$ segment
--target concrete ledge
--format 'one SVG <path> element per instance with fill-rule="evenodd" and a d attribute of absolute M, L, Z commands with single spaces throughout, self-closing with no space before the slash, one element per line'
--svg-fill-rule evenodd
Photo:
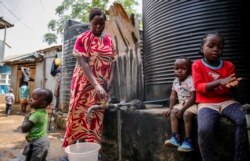
<path fill-rule="evenodd" d="M 197 128 L 196 117 L 194 120 L 194 128 L 193 132 L 195 148 L 194 152 L 190 153 L 183 153 L 177 152 L 176 148 L 167 148 L 163 146 L 164 141 L 171 137 L 170 117 L 166 118 L 161 115 L 167 108 L 156 108 L 150 107 L 150 109 L 136 110 L 129 111 L 121 110 L 121 116 L 122 160 L 125 161 L 201 161 L 201 160 L 197 143 Z M 233 123 L 229 120 L 222 117 L 219 121 L 217 128 L 216 126 L 215 143 L 215 152 L 216 160 L 221 161 L 233 161 L 234 149 L 234 132 L 235 128 Z M 103 156 L 103 161 L 118 161 L 117 120 L 117 111 L 106 111 L 104 121 L 104 127 L 101 152 Z M 60 129 L 65 129 L 66 119 L 67 114 L 58 112 L 55 117 L 55 122 Z M 248 152 L 248 156 L 250 156 L 248 148 L 248 140 L 246 136 L 245 141 L 245 148 Z M 180 126 L 182 137 L 184 131 L 182 123 Z"/>
<path fill-rule="evenodd" d="M 191 153 L 183 153 L 177 152 L 176 148 L 167 148 L 163 146 L 164 141 L 171 137 L 170 117 L 166 118 L 160 114 L 167 109 L 160 108 L 162 109 L 148 109 L 132 111 L 121 111 L 121 124 L 122 132 L 121 130 L 122 138 L 122 155 L 123 161 L 192 161 L 199 161 L 201 160 L 197 143 L 197 134 L 196 130 L 197 128 L 196 117 L 194 120 L 194 129 L 193 133 L 195 141 L 195 151 Z M 234 147 L 234 130 L 235 128 L 232 122 L 225 118 L 221 118 L 217 127 L 216 128 L 217 134 L 215 134 L 215 155 L 218 161 L 224 160 L 229 161 L 233 161 Z M 106 111 L 104 122 L 103 145 L 102 151 L 105 161 L 114 161 L 118 160 L 117 128 L 117 115 L 115 111 Z M 244 149 L 248 150 L 247 146 L 247 138 L 245 138 L 246 148 Z M 181 130 L 183 133 L 183 123 L 181 126 Z"/>

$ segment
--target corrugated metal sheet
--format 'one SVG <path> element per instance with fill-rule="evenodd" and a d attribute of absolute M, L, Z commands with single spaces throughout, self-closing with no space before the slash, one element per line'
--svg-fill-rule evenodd
<path fill-rule="evenodd" d="M 144 75 L 147 100 L 152 98 L 149 97 L 154 97 L 154 88 L 165 88 L 165 90 L 161 89 L 163 93 L 157 94 L 163 97 L 168 97 L 170 87 L 174 78 L 173 66 L 174 60 L 178 57 L 183 56 L 191 58 L 193 60 L 201 57 L 198 55 L 201 39 L 204 34 L 210 31 L 219 31 L 224 36 L 226 43 L 223 58 L 233 61 L 236 66 L 238 75 L 245 78 L 250 78 L 250 66 L 247 59 L 246 42 L 246 33 L 247 29 L 246 24 L 246 0 L 222 1 L 173 1 L 163 0 L 159 1 L 153 0 L 144 0 L 143 3 L 144 40 L 143 44 L 144 60 Z"/>
<path fill-rule="evenodd" d="M 75 21 L 69 20 L 65 28 L 64 37 L 63 53 L 62 74 L 61 85 L 60 92 L 61 96 L 60 98 L 60 102 L 62 106 L 61 108 L 66 111 L 67 111 L 68 107 L 69 107 L 70 95 L 70 87 L 72 76 L 76 61 L 72 54 L 74 44 L 77 37 L 79 35 L 83 32 L 89 29 L 89 25 L 80 23 Z"/>
<path fill-rule="evenodd" d="M 44 61 L 41 63 L 43 63 L 43 67 L 42 67 L 44 74 L 42 77 L 45 77 L 43 78 L 44 80 L 44 87 L 51 90 L 53 92 L 54 92 L 56 83 L 56 76 L 52 76 L 51 74 L 51 70 L 52 64 L 55 59 L 55 55 L 57 55 L 59 59 L 60 57 L 61 59 L 61 53 L 62 55 L 61 51 L 59 51 L 55 49 L 56 50 L 53 50 L 45 51 L 46 55 L 45 53 Z M 53 100 L 52 105 L 55 105 L 56 101 L 56 97 L 54 97 Z M 37 77 L 39 77 L 38 75 L 40 74 L 40 75 L 43 73 L 37 73 Z M 38 64 L 36 67 L 38 68 Z"/>

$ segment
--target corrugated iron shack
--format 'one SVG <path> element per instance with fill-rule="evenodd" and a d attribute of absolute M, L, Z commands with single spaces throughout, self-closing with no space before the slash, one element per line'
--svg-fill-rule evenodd
<path fill-rule="evenodd" d="M 29 83 L 30 91 L 30 95 L 32 90 L 38 87 L 43 87 L 49 89 L 53 92 L 55 87 L 56 79 L 55 77 L 51 75 L 51 67 L 56 55 L 57 55 L 58 58 L 61 58 L 62 49 L 62 45 L 56 45 L 58 46 L 53 46 L 49 48 L 43 49 L 27 54 L 17 56 L 17 55 L 10 58 L 9 58 L 3 62 L 11 67 L 10 88 L 12 88 L 16 98 L 16 103 L 19 103 L 19 84 L 21 76 L 21 68 L 22 66 L 26 66 L 30 68 L 30 76 L 35 80 L 30 82 Z M 53 101 L 53 105 L 55 101 L 55 99 L 54 98 Z"/>

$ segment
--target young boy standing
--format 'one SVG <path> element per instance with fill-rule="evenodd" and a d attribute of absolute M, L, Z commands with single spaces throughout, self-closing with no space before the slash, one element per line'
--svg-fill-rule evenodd
<path fill-rule="evenodd" d="M 13 93 L 13 90 L 11 89 L 9 89 L 9 93 L 5 95 L 6 107 L 6 111 L 5 112 L 6 116 L 10 115 L 11 113 L 12 105 L 15 101 L 15 97 Z"/>
<path fill-rule="evenodd" d="M 49 145 L 49 140 L 47 136 L 48 122 L 48 114 L 45 109 L 52 101 L 53 97 L 53 95 L 51 91 L 47 89 L 43 88 L 37 88 L 32 92 L 32 96 L 29 103 L 31 108 L 35 110 L 26 116 L 22 124 L 22 132 L 28 132 L 26 139 L 27 140 L 29 144 L 25 147 L 23 154 L 26 155 L 26 161 L 45 161 L 47 156 Z"/>

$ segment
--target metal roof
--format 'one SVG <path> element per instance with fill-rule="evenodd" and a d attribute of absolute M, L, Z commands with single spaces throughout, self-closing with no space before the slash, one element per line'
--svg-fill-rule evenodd
<path fill-rule="evenodd" d="M 5 29 L 5 27 L 10 28 L 8 27 L 12 27 L 15 25 L 11 24 L 5 20 L 4 21 L 3 17 L 0 17 L 0 29 Z"/>
<path fill-rule="evenodd" d="M 36 51 L 36 52 L 40 53 L 44 53 L 54 50 L 58 51 L 62 51 L 62 45 L 57 45 L 55 46 L 54 46 L 47 48 Z"/>
<path fill-rule="evenodd" d="M 39 54 L 36 52 L 31 52 L 33 53 L 29 53 L 24 55 L 16 55 L 11 58 L 8 59 L 3 61 L 3 63 L 8 65 L 17 64 L 30 63 L 40 61 L 43 59 L 43 55 Z"/>
<path fill-rule="evenodd" d="M 62 49 L 62 45 L 56 45 L 58 46 L 53 46 L 48 48 L 39 50 L 31 53 L 20 55 L 14 55 L 10 57 L 9 57 L 5 60 L 2 62 L 9 65 L 15 64 L 32 63 L 42 61 L 44 57 L 44 53 L 45 54 L 50 51 L 52 50 L 61 51 Z"/>

